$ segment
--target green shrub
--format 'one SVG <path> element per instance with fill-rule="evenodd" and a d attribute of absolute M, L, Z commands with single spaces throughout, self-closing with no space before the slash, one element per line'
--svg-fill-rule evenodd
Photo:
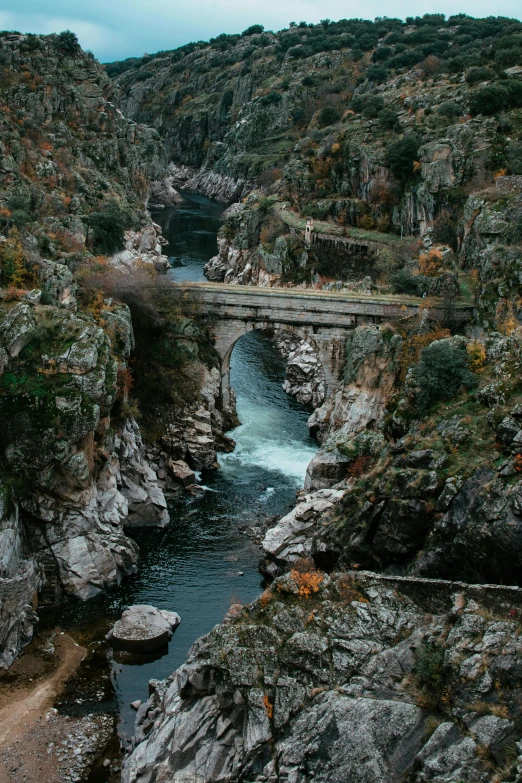
<path fill-rule="evenodd" d="M 261 213 L 265 215 L 272 211 L 274 200 L 266 196 L 262 196 L 258 202 L 258 209 Z"/>
<path fill-rule="evenodd" d="M 403 294 L 414 296 L 422 296 L 427 292 L 429 285 L 429 278 L 423 275 L 414 275 L 408 270 L 403 268 L 390 275 L 390 281 L 394 293 Z"/>
<path fill-rule="evenodd" d="M 466 77 L 466 82 L 471 85 L 474 85 L 480 82 L 486 81 L 491 79 L 494 77 L 494 73 L 489 68 L 485 67 L 473 67 L 468 70 Z"/>
<path fill-rule="evenodd" d="M 505 88 L 508 94 L 508 104 L 510 108 L 522 108 L 522 81 L 509 79 L 505 84 Z"/>
<path fill-rule="evenodd" d="M 398 116 L 396 112 L 390 109 L 383 109 L 379 114 L 378 118 L 379 120 L 379 124 L 382 128 L 391 130 L 396 128 L 398 124 Z"/>
<path fill-rule="evenodd" d="M 420 684 L 425 687 L 434 692 L 440 691 L 446 681 L 446 677 L 444 665 L 444 649 L 440 646 L 433 643 L 424 643 L 417 651 L 414 672 Z"/>
<path fill-rule="evenodd" d="M 425 411 L 439 401 L 452 399 L 462 387 L 469 390 L 475 388 L 478 384 L 478 378 L 469 370 L 469 358 L 466 351 L 447 340 L 440 340 L 432 343 L 423 349 L 420 360 L 414 370 L 414 381 L 420 389 L 417 400 L 417 404 L 420 410 Z"/>
<path fill-rule="evenodd" d="M 282 95 L 278 92 L 274 91 L 271 91 L 261 98 L 260 103 L 267 106 L 274 105 L 280 103 L 282 99 Z"/>
<path fill-rule="evenodd" d="M 69 55 L 76 55 L 80 50 L 80 46 L 76 34 L 69 30 L 66 30 L 57 35 L 56 40 L 57 48 L 63 53 Z"/>
<path fill-rule="evenodd" d="M 450 101 L 446 101 L 439 106 L 437 110 L 438 113 L 449 118 L 455 118 L 461 116 L 463 112 L 461 107 L 455 102 Z"/>
<path fill-rule="evenodd" d="M 377 63 L 380 62 L 384 62 L 390 59 L 393 55 L 393 49 L 389 46 L 379 46 L 373 53 L 372 58 L 373 62 Z"/>
<path fill-rule="evenodd" d="M 320 110 L 318 118 L 318 123 L 320 128 L 324 128 L 337 122 L 341 119 L 341 114 L 335 107 L 325 106 Z"/>
<path fill-rule="evenodd" d="M 522 63 L 522 52 L 520 48 L 513 48 L 495 52 L 495 62 L 499 68 L 503 69 Z"/>
<path fill-rule="evenodd" d="M 420 144 L 419 139 L 413 134 L 407 134 L 388 148 L 385 159 L 386 165 L 395 177 L 405 182 L 412 177 L 414 173 L 414 169 L 413 165 L 417 157 Z"/>
<path fill-rule="evenodd" d="M 481 114 L 489 116 L 497 113 L 506 108 L 509 102 L 509 94 L 507 90 L 504 86 L 497 84 L 492 84 L 478 90 L 473 96 L 470 102 L 470 113 L 474 116 Z"/>
<path fill-rule="evenodd" d="M 264 30 L 264 25 L 260 24 L 255 24 L 250 26 L 242 32 L 241 37 L 248 37 L 253 35 L 262 34 Z"/>
<path fill-rule="evenodd" d="M 384 66 L 380 65 L 370 65 L 367 70 L 366 75 L 369 80 L 373 82 L 380 83 L 385 82 L 388 76 L 388 71 Z"/>
<path fill-rule="evenodd" d="M 377 118 L 384 107 L 384 101 L 382 97 L 378 96 L 370 96 L 366 102 L 364 109 L 364 115 L 370 119 Z"/>
<path fill-rule="evenodd" d="M 299 106 L 292 110 L 291 116 L 294 125 L 298 124 L 305 118 L 306 114 L 305 109 Z"/>

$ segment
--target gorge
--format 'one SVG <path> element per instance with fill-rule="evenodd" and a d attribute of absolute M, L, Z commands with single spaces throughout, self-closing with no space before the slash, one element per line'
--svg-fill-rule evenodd
<path fill-rule="evenodd" d="M 522 775 L 521 567 L 522 563 L 522 167 L 522 24 L 513 18 L 428 15 L 420 17 L 293 24 L 277 33 L 252 29 L 101 67 L 70 31 L 46 36 L 0 32 L 0 668 L 0 783 L 39 778 L 42 783 L 309 783 L 313 781 L 363 783 L 517 783 Z M 104 635 L 131 603 L 180 612 L 182 620 L 166 650 L 141 658 L 111 648 Z"/>

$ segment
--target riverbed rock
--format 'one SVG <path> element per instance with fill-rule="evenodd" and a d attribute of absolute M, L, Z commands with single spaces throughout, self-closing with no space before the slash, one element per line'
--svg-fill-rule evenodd
<path fill-rule="evenodd" d="M 268 530 L 261 543 L 265 556 L 261 566 L 263 573 L 269 576 L 274 576 L 299 559 L 308 557 L 314 553 L 314 540 L 313 533 L 320 521 L 326 520 L 336 504 L 340 501 L 344 494 L 344 490 L 326 489 L 320 489 L 312 493 L 304 495 L 294 509 Z"/>
<path fill-rule="evenodd" d="M 186 487 L 196 483 L 196 477 L 194 471 L 182 460 L 176 460 L 168 459 L 166 464 L 175 482 L 180 484 L 181 486 Z"/>
<path fill-rule="evenodd" d="M 323 403 L 326 390 L 324 374 L 317 352 L 309 341 L 301 339 L 289 332 L 277 331 L 274 338 L 275 345 L 286 360 L 285 382 L 282 387 L 286 392 L 297 399 L 300 403 L 317 408 Z"/>
<path fill-rule="evenodd" d="M 182 203 L 183 199 L 182 197 L 173 186 L 173 177 L 165 177 L 160 180 L 151 181 L 150 188 L 149 207 L 153 207 L 158 206 L 162 207 L 171 206 Z"/>
<path fill-rule="evenodd" d="M 263 596 L 195 643 L 185 664 L 163 683 L 154 682 L 151 699 L 138 712 L 132 750 L 123 762 L 123 783 L 171 781 L 177 783 L 198 778 L 203 782 L 255 780 L 266 783 L 345 780 L 356 783 L 386 783 L 390 781 L 491 781 L 490 757 L 514 770 L 519 757 L 508 756 L 513 742 L 520 739 L 518 693 L 522 685 L 522 672 L 510 668 L 510 684 L 498 674 L 507 657 L 522 653 L 516 630 L 521 604 L 520 590 L 381 576 L 364 572 L 327 574 L 295 571 L 276 580 Z M 429 674 L 427 661 L 441 665 L 442 680 Z"/>
<path fill-rule="evenodd" d="M 177 613 L 159 609 L 150 605 L 134 605 L 124 611 L 120 620 L 117 621 L 106 637 L 115 648 L 135 653 L 141 653 L 150 652 L 165 646 L 170 640 L 174 631 L 182 620 Z"/>

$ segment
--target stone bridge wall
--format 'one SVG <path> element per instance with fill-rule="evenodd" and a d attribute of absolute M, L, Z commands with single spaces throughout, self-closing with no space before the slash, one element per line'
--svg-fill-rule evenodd
<path fill-rule="evenodd" d="M 194 312 L 208 316 L 215 339 L 215 347 L 221 358 L 222 386 L 222 401 L 225 406 L 230 400 L 230 360 L 233 348 L 241 336 L 254 329 L 273 331 L 279 329 L 294 333 L 312 344 L 323 366 L 326 385 L 326 398 L 331 395 L 339 382 L 344 368 L 344 348 L 347 333 L 362 324 L 389 322 L 417 314 L 422 301 L 379 298 L 352 297 L 328 292 L 293 289 L 267 289 L 256 287 L 203 283 L 183 284 L 184 295 L 190 302 Z M 465 322 L 472 318 L 473 307 L 456 308 L 456 321 Z M 437 320 L 444 320 L 443 307 L 431 308 L 430 315 Z"/>

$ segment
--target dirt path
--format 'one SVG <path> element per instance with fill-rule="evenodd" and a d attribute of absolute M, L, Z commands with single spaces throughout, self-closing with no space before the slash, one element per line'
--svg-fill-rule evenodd
<path fill-rule="evenodd" d="M 55 639 L 57 667 L 51 674 L 36 683 L 35 687 L 25 687 L 22 691 L 14 690 L 9 699 L 9 689 L 0 699 L 0 750 L 20 738 L 36 720 L 42 719 L 67 679 L 78 667 L 86 655 L 86 650 L 75 643 L 71 637 L 66 634 L 60 634 Z"/>
<path fill-rule="evenodd" d="M 57 715 L 52 705 L 67 680 L 78 668 L 85 657 L 87 651 L 75 643 L 71 637 L 57 630 L 37 646 L 33 643 L 0 680 L 0 783 L 59 783 L 63 778 L 57 751 L 61 741 L 75 731 L 77 721 Z"/>

